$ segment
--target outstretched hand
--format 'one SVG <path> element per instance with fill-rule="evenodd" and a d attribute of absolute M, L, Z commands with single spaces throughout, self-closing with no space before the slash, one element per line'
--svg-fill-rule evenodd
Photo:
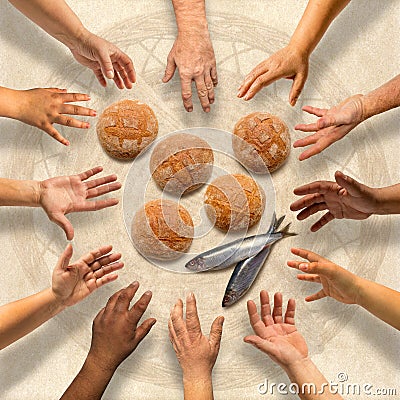
<path fill-rule="evenodd" d="M 295 211 L 303 210 L 297 216 L 297 220 L 303 220 L 320 211 L 328 210 L 316 223 L 312 225 L 311 231 L 315 232 L 334 219 L 349 219 L 362 220 L 367 218 L 375 212 L 377 207 L 377 189 L 371 188 L 358 182 L 352 178 L 338 171 L 334 174 L 336 182 L 326 181 L 318 181 L 310 183 L 294 189 L 294 194 L 304 196 L 290 205 L 290 210 Z"/>
<path fill-rule="evenodd" d="M 39 197 L 39 202 L 51 221 L 55 222 L 58 225 L 65 231 L 68 240 L 72 240 L 74 236 L 74 230 L 72 225 L 65 215 L 73 212 L 94 211 L 113 206 L 119 203 L 116 198 L 91 201 L 88 200 L 117 190 L 121 188 L 121 184 L 117 181 L 117 175 L 111 175 L 89 181 L 86 180 L 102 171 L 103 167 L 96 167 L 92 169 L 77 175 L 56 177 L 40 182 Z"/>
<path fill-rule="evenodd" d="M 113 79 L 116 85 L 120 89 L 131 89 L 136 79 L 135 72 L 132 61 L 128 55 L 121 51 L 118 47 L 104 39 L 96 35 L 86 31 L 79 39 L 75 45 L 70 48 L 73 55 L 78 62 L 92 70 L 103 87 L 107 85 L 106 79 Z"/>
<path fill-rule="evenodd" d="M 308 260 L 310 262 L 300 261 L 288 261 L 287 265 L 292 268 L 305 272 L 305 274 L 298 274 L 297 277 L 299 280 L 321 284 L 323 289 L 305 298 L 308 302 L 317 300 L 328 296 L 346 304 L 355 304 L 358 302 L 359 290 L 359 277 L 319 255 L 308 250 L 297 248 L 292 248 L 291 251 L 293 254 Z"/>
<path fill-rule="evenodd" d="M 73 253 L 72 245 L 68 244 L 62 255 L 61 255 L 53 272 L 52 281 L 52 291 L 56 299 L 64 306 L 71 306 L 82 300 L 98 288 L 117 279 L 118 275 L 114 272 L 124 267 L 124 263 L 120 262 L 121 254 L 117 253 L 111 253 L 112 246 L 104 246 L 92 251 L 78 259 L 75 263 L 69 264 Z"/>
<path fill-rule="evenodd" d="M 289 299 L 286 311 L 284 318 L 282 315 L 282 293 L 276 293 L 274 297 L 274 308 L 271 316 L 271 307 L 268 292 L 264 290 L 260 292 L 261 313 L 257 313 L 257 307 L 253 301 L 248 301 L 247 305 L 250 322 L 255 334 L 244 337 L 245 342 L 251 344 L 266 354 L 275 362 L 285 369 L 290 367 L 294 363 L 304 360 L 308 357 L 308 347 L 303 337 L 297 330 L 295 324 L 295 299 Z"/>
<path fill-rule="evenodd" d="M 282 78 L 293 79 L 293 84 L 289 96 L 289 103 L 294 107 L 307 79 L 309 63 L 308 55 L 301 52 L 295 46 L 289 45 L 278 51 L 266 60 L 257 65 L 245 78 L 243 82 L 239 88 L 237 96 L 246 100 L 250 100 L 263 88 Z"/>
<path fill-rule="evenodd" d="M 301 161 L 320 153 L 332 144 L 341 139 L 359 124 L 365 120 L 364 116 L 362 99 L 363 95 L 358 94 L 345 100 L 338 105 L 329 109 L 322 109 L 315 107 L 305 106 L 301 109 L 320 118 L 314 123 L 308 124 L 297 124 L 294 129 L 306 132 L 316 132 L 312 134 L 296 141 L 293 145 L 295 147 L 303 147 L 311 145 L 307 150 L 300 154 L 299 159 Z"/>

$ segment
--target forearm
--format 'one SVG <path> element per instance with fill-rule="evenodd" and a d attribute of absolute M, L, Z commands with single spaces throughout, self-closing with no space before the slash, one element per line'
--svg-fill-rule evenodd
<path fill-rule="evenodd" d="M 293 364 L 285 370 L 291 382 L 297 384 L 299 389 L 299 397 L 303 400 L 337 400 L 342 399 L 341 395 L 331 393 L 330 387 L 326 379 L 313 362 L 308 358 Z"/>
<path fill-rule="evenodd" d="M 371 313 L 380 319 L 397 329 L 400 330 L 400 293 L 387 287 L 365 279 L 361 279 L 358 299 L 357 303 Z"/>
<path fill-rule="evenodd" d="M 400 184 L 396 184 L 391 186 L 382 188 L 374 189 L 376 194 L 375 195 L 377 199 L 376 205 L 376 209 L 374 214 L 380 215 L 395 214 L 400 214 Z"/>
<path fill-rule="evenodd" d="M 0 116 L 15 119 L 19 119 L 19 112 L 21 100 L 21 91 L 7 88 L 3 87 L 0 87 Z"/>
<path fill-rule="evenodd" d="M 39 199 L 40 201 L 40 184 L 38 181 L 22 180 L 18 180 L 4 179 L 0 178 L 0 206 L 21 206 L 36 207 L 40 206 Z"/>
<path fill-rule="evenodd" d="M 102 396 L 116 369 L 103 369 L 96 360 L 92 360 L 90 352 L 78 374 L 62 396 L 60 400 L 96 400 L 101 399 Z"/>
<path fill-rule="evenodd" d="M 199 33 L 203 33 L 208 32 L 208 26 L 206 16 L 205 4 L 205 0 L 172 0 L 173 5 L 175 13 L 178 30 L 178 34 L 184 34 L 195 31 Z"/>
<path fill-rule="evenodd" d="M 53 294 L 50 288 L 36 294 L 0 307 L 0 349 L 2 349 L 29 333 L 66 308 L 59 303 Z"/>
<path fill-rule="evenodd" d="M 398 75 L 392 79 L 388 82 L 364 96 L 362 97 L 363 109 L 363 115 L 364 119 L 368 119 L 370 117 L 400 106 L 400 75 Z"/>
<path fill-rule="evenodd" d="M 184 375 L 183 379 L 184 391 L 184 400 L 214 400 L 213 393 L 212 378 L 211 374 L 204 377 L 189 377 L 189 378 Z"/>
<path fill-rule="evenodd" d="M 71 9 L 64 0 L 54 0 L 50 1 L 44 0 L 9 0 L 17 9 L 52 36 L 70 48 L 73 48 L 76 42 L 79 38 L 86 30 L 77 16 Z"/>
<path fill-rule="evenodd" d="M 302 17 L 290 41 L 290 44 L 296 46 L 301 51 L 309 55 L 310 55 L 317 45 L 334 19 L 346 6 L 351 0 L 310 0 Z"/>

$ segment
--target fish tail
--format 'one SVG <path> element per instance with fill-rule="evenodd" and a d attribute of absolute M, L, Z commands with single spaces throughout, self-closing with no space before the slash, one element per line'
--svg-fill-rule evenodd
<path fill-rule="evenodd" d="M 273 228 L 273 232 L 277 232 L 277 231 L 279 227 L 282 223 L 286 216 L 285 215 L 281 216 L 277 221 L 276 216 L 276 215 L 274 212 Z"/>
<path fill-rule="evenodd" d="M 291 223 L 289 223 L 280 231 L 277 233 L 281 233 L 283 238 L 292 236 L 296 236 L 297 234 L 298 233 L 290 232 L 289 230 Z"/>

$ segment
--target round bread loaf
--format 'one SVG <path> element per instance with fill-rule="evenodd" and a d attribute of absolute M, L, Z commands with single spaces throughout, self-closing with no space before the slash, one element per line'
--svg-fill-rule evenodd
<path fill-rule="evenodd" d="M 184 133 L 180 133 L 169 136 L 159 143 L 154 149 L 150 159 L 150 171 L 153 178 L 160 188 L 169 192 L 180 195 L 186 192 L 190 192 L 200 187 L 208 180 L 211 175 L 213 166 L 214 158 L 212 149 L 206 141 L 194 135 Z"/>
<path fill-rule="evenodd" d="M 246 229 L 254 225 L 260 220 L 265 208 L 265 194 L 262 188 L 258 185 L 254 179 L 248 176 L 240 174 L 220 176 L 210 183 L 206 191 L 205 196 L 206 212 L 211 221 L 215 221 L 215 226 L 224 231 Z"/>
<path fill-rule="evenodd" d="M 236 124 L 234 130 L 234 134 L 232 137 L 232 146 L 236 157 L 242 164 L 253 172 L 260 173 L 272 172 L 278 169 L 284 163 L 290 152 L 290 136 L 288 128 L 284 122 L 276 116 L 262 112 L 254 112 L 240 119 Z"/>
<path fill-rule="evenodd" d="M 132 222 L 131 230 L 133 242 L 137 250 L 143 255 L 150 258 L 161 260 L 173 260 L 178 258 L 189 249 L 193 239 L 194 229 L 192 218 L 186 209 L 174 201 L 157 199 L 146 203 L 135 215 Z"/>
<path fill-rule="evenodd" d="M 112 104 L 105 109 L 99 118 L 97 125 L 97 132 L 99 140 L 104 150 L 111 156 L 120 159 L 133 159 L 151 143 L 153 142 L 158 133 L 158 121 L 153 111 L 148 105 L 143 103 L 138 100 L 123 100 Z"/>

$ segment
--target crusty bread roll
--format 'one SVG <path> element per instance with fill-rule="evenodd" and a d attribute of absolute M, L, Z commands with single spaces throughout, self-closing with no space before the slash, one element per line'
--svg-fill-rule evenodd
<path fill-rule="evenodd" d="M 120 159 L 133 159 L 151 143 L 156 137 L 158 133 L 158 121 L 153 111 L 148 105 L 143 103 L 138 100 L 123 100 L 112 104 L 105 109 L 99 118 L 97 125 L 97 132 L 99 140 L 104 150 L 111 156 Z"/>
<path fill-rule="evenodd" d="M 290 136 L 288 128 L 284 122 L 276 116 L 263 112 L 254 112 L 240 119 L 236 124 L 234 128 L 234 134 L 232 138 L 232 144 L 233 150 L 238 160 L 246 167 L 252 171 L 258 173 L 274 172 L 284 163 L 290 152 Z"/>
<path fill-rule="evenodd" d="M 265 208 L 265 194 L 262 188 L 258 185 L 254 179 L 248 176 L 240 174 L 220 176 L 210 183 L 206 191 L 205 196 L 206 212 L 211 221 L 215 221 L 215 226 L 224 231 L 246 229 L 254 225 L 260 220 Z"/>
<path fill-rule="evenodd" d="M 152 153 L 150 160 L 150 171 L 153 178 L 160 188 L 180 196 L 186 192 L 190 192 L 200 187 L 208 180 L 211 175 L 214 161 L 213 151 L 207 142 L 197 136 L 185 133 L 180 133 L 169 136 L 164 140 L 157 144 Z"/>
<path fill-rule="evenodd" d="M 136 248 L 141 254 L 147 257 L 159 260 L 171 260 L 179 258 L 183 253 L 188 251 L 192 242 L 194 233 L 194 226 L 191 216 L 185 208 L 174 201 L 157 199 L 146 203 L 135 215 L 132 222 L 131 232 L 133 241 Z"/>

